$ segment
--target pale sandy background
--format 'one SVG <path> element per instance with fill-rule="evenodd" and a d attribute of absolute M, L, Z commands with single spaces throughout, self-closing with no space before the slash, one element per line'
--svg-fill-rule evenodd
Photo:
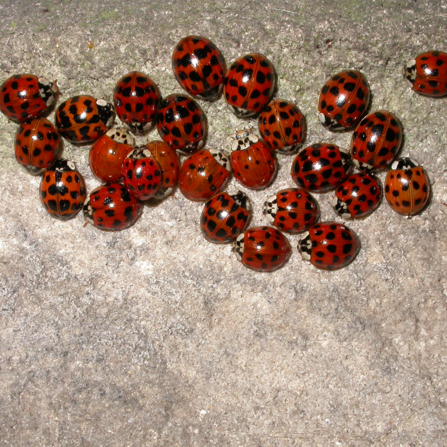
<path fill-rule="evenodd" d="M 25 174 L 16 163 L 12 147 L 17 125 L 0 115 L 0 311 L 0 446 L 443 446 L 447 445 L 446 244 L 447 215 L 446 128 L 447 99 L 433 100 L 413 94 L 400 74 L 404 63 L 421 52 L 434 49 L 446 51 L 447 1 L 418 0 L 409 2 L 360 0 L 338 1 L 117 1 L 0 1 L 0 80 L 25 71 L 58 80 L 62 93 L 60 101 L 84 93 L 111 100 L 115 82 L 130 69 L 144 71 L 158 84 L 163 95 L 181 91 L 171 72 L 171 52 L 179 39 L 193 33 L 210 38 L 222 51 L 228 63 L 248 52 L 262 52 L 275 64 L 279 79 L 277 97 L 295 101 L 306 116 L 309 130 L 306 144 L 329 141 L 348 148 L 351 134 L 331 134 L 319 124 L 316 111 L 319 90 L 329 76 L 347 68 L 363 71 L 373 92 L 371 110 L 387 109 L 398 115 L 404 125 L 405 141 L 401 155 L 415 157 L 428 171 L 434 192 L 429 208 L 409 221 L 391 210 L 385 203 L 367 220 L 349 223 L 361 238 L 363 249 L 350 267 L 330 274 L 303 262 L 296 250 L 297 237 L 290 237 L 294 252 L 287 266 L 273 274 L 253 273 L 238 263 L 229 246 L 214 246 L 204 241 L 197 225 L 202 205 L 186 201 L 179 192 L 157 207 L 146 207 L 142 218 L 132 229 L 112 235 L 84 225 L 83 215 L 63 224 L 49 217 L 39 203 L 38 179 Z M 228 135 L 247 124 L 233 117 L 222 100 L 212 104 L 201 103 L 209 122 L 208 147 L 224 147 Z M 265 191 L 248 193 L 254 205 L 253 224 L 266 224 L 261 208 L 265 199 L 277 190 L 294 186 L 289 174 L 292 157 L 280 156 L 280 171 L 274 184 Z M 66 144 L 63 156 L 75 160 L 91 191 L 98 184 L 88 168 L 88 148 Z M 337 218 L 330 205 L 331 194 L 318 195 L 324 220 Z"/>

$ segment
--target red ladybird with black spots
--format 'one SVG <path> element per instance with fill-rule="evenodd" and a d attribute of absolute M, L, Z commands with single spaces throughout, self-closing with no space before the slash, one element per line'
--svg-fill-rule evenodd
<path fill-rule="evenodd" d="M 309 146 L 299 152 L 292 163 L 291 174 L 293 181 L 300 187 L 310 191 L 319 192 L 325 192 L 334 188 L 347 177 L 352 167 L 352 160 L 349 153 L 333 144 L 325 143 L 320 143 Z"/>
<path fill-rule="evenodd" d="M 47 112 L 54 102 L 59 91 L 56 82 L 50 82 L 43 78 L 39 78 L 32 74 L 19 74 L 9 78 L 4 82 L 0 88 L 0 111 L 8 118 L 15 121 L 22 122 L 36 118 Z"/>
<path fill-rule="evenodd" d="M 377 169 L 383 169 L 389 166 L 399 151 L 401 146 L 403 133 L 401 124 L 398 118 L 389 111 L 382 110 L 370 114 L 363 118 L 355 130 L 352 136 L 350 152 L 355 165 L 361 170 L 366 171 L 371 171 Z"/>
<path fill-rule="evenodd" d="M 160 186 L 162 178 L 162 173 L 157 161 L 153 158 L 151 153 L 145 145 L 134 149 L 129 153 L 123 163 L 122 172 L 124 180 L 124 185 L 129 189 L 130 193 L 138 199 L 142 201 L 148 200 L 156 194 Z"/>
<path fill-rule="evenodd" d="M 271 224 L 283 231 L 293 234 L 300 233 L 307 230 L 319 220 L 320 214 L 320 209 L 318 203 L 312 195 L 303 189 L 297 188 L 289 188 L 278 191 L 275 195 L 268 198 L 264 204 L 264 212 Z"/>
<path fill-rule="evenodd" d="M 303 258 L 318 268 L 326 270 L 336 270 L 344 267 L 354 260 L 358 253 L 361 245 L 358 237 L 354 231 L 345 225 L 331 221 L 315 224 L 305 233 L 298 244 L 298 248 Z"/>
<path fill-rule="evenodd" d="M 274 180 L 278 167 L 278 163 L 275 154 L 267 146 L 267 145 L 248 129 L 238 131 L 232 139 L 232 151 L 230 157 L 231 165 L 235 178 L 245 187 L 256 190 L 260 190 L 269 186 Z"/>
<path fill-rule="evenodd" d="M 97 179 L 105 183 L 115 182 L 122 179 L 122 166 L 124 161 L 127 156 L 134 148 L 135 140 L 133 136 L 123 127 L 113 127 L 98 139 L 93 145 L 89 154 L 89 162 L 91 170 Z"/>
<path fill-rule="evenodd" d="M 186 158 L 180 169 L 178 186 L 181 192 L 188 199 L 194 201 L 205 201 L 224 189 L 229 180 L 231 173 L 231 168 L 228 154 L 225 150 L 204 149 Z"/>
<path fill-rule="evenodd" d="M 331 77 L 324 85 L 321 91 L 318 104 L 319 116 L 320 122 L 327 128 L 334 131 L 350 129 L 356 125 L 367 110 L 370 99 L 370 89 L 365 77 L 361 72 L 354 70 L 348 70 L 339 73 Z"/>
<path fill-rule="evenodd" d="M 345 219 L 366 217 L 376 210 L 380 204 L 383 195 L 381 186 L 379 180 L 374 175 L 366 173 L 357 173 L 349 176 L 344 182 L 339 185 L 335 191 L 335 195 L 332 203 L 335 210 L 339 216 Z"/>
<path fill-rule="evenodd" d="M 39 175 L 52 166 L 61 150 L 60 139 L 56 129 L 52 123 L 46 118 L 41 117 L 21 123 L 15 135 L 15 154 L 17 162 L 28 172 L 33 175 Z"/>
<path fill-rule="evenodd" d="M 61 159 L 56 161 L 52 167 L 45 172 L 42 178 L 40 186 L 40 198 L 43 205 L 47 212 L 53 217 L 63 221 L 68 220 L 76 216 L 78 212 L 82 209 L 86 198 L 86 187 L 82 175 L 78 172 L 74 163 L 66 160 Z"/>
<path fill-rule="evenodd" d="M 418 213 L 424 209 L 429 200 L 430 194 L 430 182 L 426 171 L 418 162 L 408 157 L 405 157 L 393 162 L 391 169 L 388 173 L 385 182 L 385 196 L 388 203 L 394 211 L 409 217 Z"/>
<path fill-rule="evenodd" d="M 109 184 L 100 186 L 90 193 L 89 199 L 85 202 L 83 210 L 86 221 L 99 229 L 107 231 L 120 231 L 128 228 L 136 222 L 142 213 L 143 207 L 143 202 L 134 197 L 123 184 L 114 182 Z"/>
<path fill-rule="evenodd" d="M 441 97 L 447 95 L 447 53 L 436 51 L 424 52 L 408 62 L 404 68 L 404 76 L 408 81 L 412 89 L 417 93 L 425 96 L 434 97 Z"/>
<path fill-rule="evenodd" d="M 240 191 L 231 195 L 225 192 L 217 194 L 207 201 L 202 212 L 200 222 L 201 231 L 203 235 L 208 242 L 219 244 L 227 243 L 235 240 L 248 224 L 251 217 L 251 209 L 248 197 Z"/>
<path fill-rule="evenodd" d="M 166 97 L 160 104 L 157 115 L 157 129 L 162 139 L 174 149 L 182 152 L 186 154 L 191 154 L 198 151 L 204 146 L 207 132 L 207 124 L 206 117 L 203 111 L 196 101 L 184 95 L 173 94 Z"/>
<path fill-rule="evenodd" d="M 143 133 L 148 131 L 154 124 L 158 107 L 161 100 L 161 96 L 157 85 L 146 75 L 137 71 L 132 71 L 123 76 L 116 85 L 113 99 L 117 114 L 121 121 L 134 133 Z"/>
<path fill-rule="evenodd" d="M 237 117 L 244 118 L 258 114 L 268 104 L 272 97 L 275 89 L 276 81 L 276 73 L 273 65 L 266 57 L 261 54 L 255 53 L 250 53 L 239 58 L 231 64 L 224 81 L 224 97 L 231 109 Z"/>
<path fill-rule="evenodd" d="M 253 227 L 240 234 L 234 243 L 233 248 L 237 258 L 245 266 L 259 272 L 271 272 L 277 270 L 285 264 L 291 255 L 291 247 L 287 239 L 281 232 L 274 228 L 266 226 L 260 227 Z"/>
<path fill-rule="evenodd" d="M 175 150 L 173 149 L 167 144 L 161 141 L 151 141 L 146 144 L 146 148 L 150 151 L 152 155 L 159 164 L 161 171 L 161 183 L 159 188 L 154 197 L 159 200 L 163 199 L 171 194 L 178 183 L 178 181 L 180 166 L 179 158 Z"/>
<path fill-rule="evenodd" d="M 306 137 L 306 132 L 307 128 L 305 118 L 297 106 L 289 101 L 278 99 L 274 99 L 263 109 L 258 118 L 258 127 L 261 137 L 271 150 L 277 150 L 282 153 L 287 154 L 295 153 L 302 145 Z"/>
<path fill-rule="evenodd" d="M 73 143 L 91 143 L 107 132 L 114 122 L 115 116 L 115 111 L 112 104 L 103 100 L 97 100 L 91 96 L 87 95 L 79 95 L 71 98 L 60 104 L 56 111 L 56 126 L 61 136 Z"/>
<path fill-rule="evenodd" d="M 172 66 L 175 77 L 179 83 L 191 96 L 205 100 L 212 101 L 218 98 L 222 92 L 224 79 L 226 71 L 226 66 L 224 58 L 221 52 L 214 43 L 204 37 L 196 36 L 187 36 L 178 43 L 175 48 L 172 57 Z"/>

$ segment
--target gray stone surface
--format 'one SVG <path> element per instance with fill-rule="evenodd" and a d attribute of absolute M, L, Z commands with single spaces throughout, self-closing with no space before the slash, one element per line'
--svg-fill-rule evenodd
<path fill-rule="evenodd" d="M 434 190 L 429 208 L 410 220 L 393 212 L 385 203 L 367 220 L 349 223 L 362 240 L 362 250 L 351 267 L 332 273 L 317 270 L 302 261 L 296 250 L 297 237 L 289 237 L 295 251 L 286 267 L 270 275 L 249 271 L 239 264 L 229 246 L 215 246 L 204 242 L 197 225 L 202 205 L 186 201 L 179 192 L 155 208 L 147 206 L 140 221 L 130 230 L 113 235 L 85 225 L 81 215 L 65 224 L 54 220 L 41 207 L 38 195 L 39 180 L 24 173 L 15 161 L 12 145 L 16 124 L 0 116 L 0 188 L 2 208 L 0 216 L 0 446 L 211 446 L 446 446 L 447 389 L 446 302 L 447 194 L 445 118 L 447 99 L 434 100 L 414 95 L 400 75 L 405 61 L 429 49 L 446 50 L 447 4 L 444 0 L 411 2 L 357 0 L 341 1 L 143 1 L 0 1 L 0 78 L 29 71 L 58 81 L 62 92 L 59 102 L 82 92 L 111 100 L 114 84 L 124 73 L 136 69 L 145 72 L 158 84 L 163 95 L 181 91 L 172 74 L 170 56 L 177 41 L 189 34 L 205 35 L 220 47 L 228 63 L 246 52 L 263 52 L 275 65 L 279 79 L 277 96 L 295 101 L 308 119 L 308 144 L 326 141 L 349 147 L 350 134 L 331 134 L 320 125 L 315 111 L 320 88 L 329 76 L 346 68 L 359 69 L 368 77 L 373 93 L 371 110 L 388 109 L 399 116 L 405 128 L 405 142 L 401 155 L 410 155 L 426 167 Z M 202 105 L 209 119 L 208 147 L 224 147 L 228 135 L 247 124 L 234 117 L 222 101 Z M 248 192 L 254 207 L 253 224 L 267 223 L 261 213 L 263 201 L 276 190 L 293 186 L 289 173 L 292 157 L 279 156 L 281 168 L 274 184 L 263 192 Z M 98 185 L 88 167 L 88 147 L 75 147 L 65 142 L 64 156 L 75 161 L 90 190 Z M 318 195 L 324 221 L 336 217 L 330 206 L 331 194 Z"/>

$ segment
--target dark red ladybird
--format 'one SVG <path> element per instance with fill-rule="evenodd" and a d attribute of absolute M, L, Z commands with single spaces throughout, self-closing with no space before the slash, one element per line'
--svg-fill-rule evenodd
<path fill-rule="evenodd" d="M 31 74 L 19 74 L 9 78 L 4 82 L 0 88 L 0 111 L 10 119 L 21 122 L 36 118 L 47 112 L 55 100 L 59 90 L 56 82 L 50 82 L 43 78 L 39 78 Z"/>
<path fill-rule="evenodd" d="M 53 217 L 63 221 L 73 218 L 83 207 L 86 196 L 86 188 L 84 180 L 81 174 L 77 171 L 74 163 L 66 160 L 57 160 L 52 167 L 45 172 L 42 178 L 40 186 L 40 196 L 42 204 L 49 214 Z"/>
<path fill-rule="evenodd" d="M 175 47 L 172 58 L 172 64 L 174 75 L 179 83 L 191 96 L 205 100 L 212 101 L 218 98 L 222 91 L 224 78 L 226 71 L 226 64 L 221 52 L 211 41 L 203 37 L 195 36 L 189 36 L 182 39 Z"/>
<path fill-rule="evenodd" d="M 361 120 L 352 136 L 351 145 L 351 155 L 355 164 L 360 170 L 371 171 L 375 169 L 383 169 L 389 166 L 401 147 L 402 139 L 402 126 L 398 118 L 393 114 L 387 111 L 378 111 L 370 114 Z"/>
<path fill-rule="evenodd" d="M 239 191 L 235 194 L 231 195 L 225 192 L 219 193 L 206 202 L 200 220 L 200 225 L 202 233 L 206 240 L 213 243 L 227 243 L 235 240 L 248 224 L 251 216 L 251 210 L 248 198 L 244 193 Z"/>
<path fill-rule="evenodd" d="M 134 133 L 143 133 L 148 131 L 154 125 L 157 111 L 161 98 L 159 90 L 156 84 L 146 75 L 137 71 L 132 71 L 123 76 L 116 85 L 113 99 L 117 114 L 121 121 Z"/>
<path fill-rule="evenodd" d="M 48 119 L 42 117 L 21 123 L 15 135 L 15 154 L 17 162 L 30 174 L 37 175 L 41 174 L 50 167 L 55 161 L 61 150 L 60 139 L 55 127 Z"/>
<path fill-rule="evenodd" d="M 407 216 L 412 216 L 422 211 L 428 202 L 430 195 L 430 183 L 426 170 L 414 160 L 405 157 L 393 162 L 391 169 L 388 173 L 385 182 L 385 196 L 388 203 L 394 211 Z"/>
<path fill-rule="evenodd" d="M 93 145 L 89 154 L 89 163 L 92 171 L 96 178 L 102 182 L 107 183 L 119 181 L 122 177 L 122 167 L 124 160 L 133 149 L 135 141 L 133 137 L 122 127 L 112 127 L 109 131 L 98 139 Z"/>
<path fill-rule="evenodd" d="M 180 165 L 178 156 L 175 150 L 174 150 L 167 144 L 161 141 L 147 142 L 146 147 L 159 164 L 161 171 L 161 182 L 160 187 L 154 197 L 160 200 L 170 195 L 178 183 Z"/>
<path fill-rule="evenodd" d="M 352 167 L 352 160 L 349 153 L 335 145 L 326 143 L 311 145 L 299 152 L 292 163 L 291 174 L 293 180 L 298 186 L 310 191 L 319 192 L 325 192 L 336 187 L 341 182 L 345 180 Z"/>
<path fill-rule="evenodd" d="M 271 272 L 280 268 L 287 262 L 291 254 L 291 248 L 289 243 L 285 236 L 279 231 L 271 227 L 265 226 L 261 227 L 253 227 L 240 234 L 234 243 L 234 251 L 238 260 L 245 266 L 256 271 L 263 272 Z"/>
<path fill-rule="evenodd" d="M 373 175 L 366 173 L 351 174 L 346 180 L 337 187 L 333 203 L 334 210 L 344 219 L 365 217 L 371 214 L 380 204 L 382 197 L 382 189 L 378 179 Z"/>
<path fill-rule="evenodd" d="M 258 120 L 258 126 L 260 134 L 264 142 L 266 142 L 270 149 L 277 150 L 282 153 L 288 154 L 295 153 L 302 145 L 306 137 L 306 122 L 303 115 L 296 105 L 289 101 L 278 99 L 273 99 L 264 109 L 260 114 Z"/>
<path fill-rule="evenodd" d="M 368 108 L 370 97 L 370 89 L 364 75 L 358 71 L 352 70 L 348 70 L 337 74 L 331 77 L 324 85 L 320 94 L 318 106 L 320 122 L 330 130 L 342 130 L 349 129 L 355 126 L 359 121 Z"/>
<path fill-rule="evenodd" d="M 255 53 L 251 53 L 238 58 L 230 67 L 224 81 L 224 96 L 226 101 L 237 117 L 243 118 L 255 115 L 260 112 L 269 102 L 273 95 L 276 83 L 276 73 L 272 64 L 265 56 Z"/>
<path fill-rule="evenodd" d="M 416 58 L 409 61 L 404 69 L 404 76 L 409 82 L 413 90 L 419 94 L 431 97 L 441 97 L 447 95 L 447 53 L 436 51 L 431 51 L 420 54 Z"/>
<path fill-rule="evenodd" d="M 151 152 L 144 146 L 135 148 L 132 152 L 130 152 L 123 163 L 122 172 L 124 180 L 124 185 L 129 189 L 130 193 L 138 199 L 143 201 L 148 200 L 156 195 L 161 183 L 161 169 L 156 160 L 152 156 Z"/>
<path fill-rule="evenodd" d="M 320 211 L 318 203 L 307 191 L 297 188 L 284 189 L 278 192 L 273 196 L 269 197 L 264 204 L 264 212 L 271 224 L 283 231 L 293 234 L 300 233 L 307 230 L 318 221 L 320 215 Z"/>
<path fill-rule="evenodd" d="M 228 153 L 222 150 L 210 150 L 204 149 L 188 157 L 183 163 L 180 169 L 179 180 L 179 189 L 186 198 L 193 201 L 205 201 L 224 189 L 231 175 L 231 170 Z"/>
<path fill-rule="evenodd" d="M 116 182 L 101 186 L 92 191 L 83 208 L 85 220 L 99 229 L 109 231 L 117 231 L 126 229 L 135 223 L 141 215 L 143 208 L 143 203 L 130 194 L 129 190 L 122 184 Z"/>
<path fill-rule="evenodd" d="M 264 189 L 272 183 L 275 177 L 278 167 L 276 156 L 267 146 L 263 141 L 258 139 L 256 135 L 252 134 L 250 130 L 245 129 L 241 131 L 238 131 L 233 139 L 231 157 L 230 155 L 231 164 L 235 178 L 245 187 L 256 190 Z"/>
<path fill-rule="evenodd" d="M 354 231 L 345 225 L 330 221 L 318 223 L 311 227 L 303 236 L 298 245 L 298 248 L 303 258 L 311 262 L 315 267 L 326 270 L 336 270 L 344 267 L 354 260 L 360 249 L 360 240 Z"/>
<path fill-rule="evenodd" d="M 204 146 L 207 130 L 207 126 L 206 117 L 203 111 L 197 103 L 189 97 L 182 95 L 173 94 L 166 97 L 160 104 L 157 116 L 157 129 L 162 139 L 174 149 L 189 154 L 196 152 Z"/>
<path fill-rule="evenodd" d="M 72 143 L 89 143 L 94 141 L 107 132 L 114 122 L 115 116 L 115 112 L 112 104 L 103 100 L 99 100 L 87 95 L 82 95 L 73 97 L 60 104 L 56 111 L 56 127 L 58 128 L 59 134 Z"/>

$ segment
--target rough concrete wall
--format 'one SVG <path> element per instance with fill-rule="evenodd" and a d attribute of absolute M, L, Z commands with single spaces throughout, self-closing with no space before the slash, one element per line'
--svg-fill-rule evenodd
<path fill-rule="evenodd" d="M 320 88 L 329 76 L 347 68 L 362 70 L 372 89 L 371 111 L 388 108 L 404 123 L 405 140 L 401 155 L 416 158 L 429 172 L 433 190 L 431 203 L 423 213 L 409 220 L 393 212 L 385 203 L 368 219 L 348 223 L 359 235 L 363 249 L 350 267 L 329 274 L 303 262 L 296 249 L 297 236 L 289 236 L 294 252 L 286 267 L 272 274 L 259 274 L 240 265 L 228 246 L 213 246 L 204 240 L 197 225 L 202 205 L 185 200 L 180 192 L 156 207 L 146 206 L 142 217 L 132 229 L 112 235 L 84 225 L 83 215 L 65 223 L 50 218 L 40 204 L 38 194 L 39 179 L 25 174 L 15 162 L 12 144 L 17 125 L 0 116 L 0 190 L 3 204 L 0 216 L 0 337 L 0 444 L 7 446 L 138 446 L 147 445 L 372 446 L 443 446 L 446 438 L 446 228 L 447 200 L 445 99 L 434 100 L 415 95 L 401 77 L 403 63 L 425 50 L 445 50 L 446 1 L 278 1 L 97 1 L 5 1 L 0 1 L 0 80 L 25 71 L 58 80 L 62 93 L 59 102 L 82 92 L 110 100 L 116 81 L 129 70 L 144 71 L 158 84 L 163 95 L 181 91 L 172 74 L 170 55 L 177 41 L 190 33 L 208 37 L 222 50 L 228 64 L 243 53 L 263 52 L 275 65 L 279 78 L 277 96 L 296 102 L 308 120 L 308 143 L 331 142 L 349 148 L 350 133 L 332 134 L 318 123 L 317 104 Z M 228 135 L 248 124 L 231 115 L 223 100 L 210 104 L 201 102 L 209 121 L 208 147 L 224 147 Z M 254 206 L 253 225 L 267 223 L 261 211 L 264 200 L 278 189 L 294 186 L 289 174 L 292 157 L 279 156 L 280 169 L 275 183 L 264 192 L 247 191 Z M 65 143 L 64 156 L 75 161 L 90 190 L 98 185 L 88 166 L 88 146 L 78 147 Z M 318 195 L 323 220 L 335 219 L 330 193 Z"/>

